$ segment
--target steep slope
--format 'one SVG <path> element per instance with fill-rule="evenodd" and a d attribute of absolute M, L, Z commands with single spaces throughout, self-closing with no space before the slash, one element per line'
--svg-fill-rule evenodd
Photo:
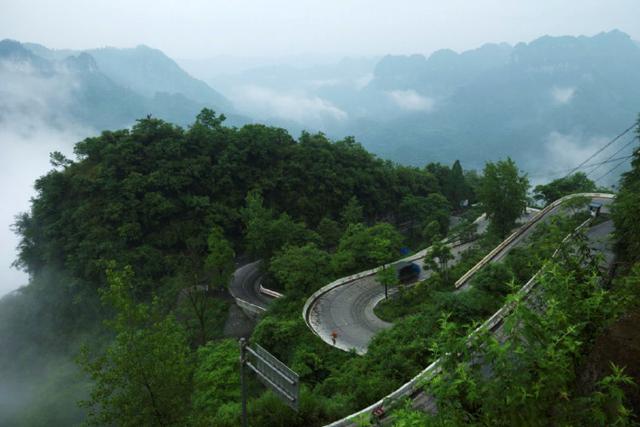
<path fill-rule="evenodd" d="M 171 59 L 159 50 L 142 45 L 129 49 L 105 48 L 86 51 L 93 56 L 100 69 L 108 76 L 121 86 L 129 88 L 143 95 L 151 98 L 157 93 L 180 94 L 195 101 L 211 105 L 222 111 L 231 112 L 231 103 L 219 93 L 211 88 L 205 83 L 190 76 Z"/>
<path fill-rule="evenodd" d="M 0 76 L 4 84 L 0 86 L 0 121 L 26 117 L 48 126 L 63 128 L 70 126 L 80 126 L 95 129 L 111 129 L 129 126 L 137 119 L 151 115 L 186 126 L 202 108 L 207 107 L 231 116 L 231 124 L 247 123 L 248 119 L 233 114 L 232 106 L 226 99 L 202 82 L 192 78 L 161 52 L 145 47 L 133 49 L 99 49 L 92 51 L 52 50 L 40 45 L 4 40 L 0 42 Z"/>

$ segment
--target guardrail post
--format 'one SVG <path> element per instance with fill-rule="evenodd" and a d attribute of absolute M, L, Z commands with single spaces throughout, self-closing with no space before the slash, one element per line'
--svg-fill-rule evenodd
<path fill-rule="evenodd" d="M 242 427 L 248 427 L 247 412 L 246 402 L 247 400 L 247 394 L 245 377 L 244 370 L 246 359 L 246 346 L 247 344 L 245 338 L 240 338 L 239 342 L 240 350 L 240 375 L 242 407 Z"/>

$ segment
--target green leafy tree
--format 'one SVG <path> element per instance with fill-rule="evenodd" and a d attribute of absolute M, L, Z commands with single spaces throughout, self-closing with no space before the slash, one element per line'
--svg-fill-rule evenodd
<path fill-rule="evenodd" d="M 452 166 L 451 170 L 450 181 L 451 204 L 456 211 L 460 209 L 462 202 L 468 198 L 469 190 L 466 183 L 463 170 L 459 161 L 457 159 Z"/>
<path fill-rule="evenodd" d="M 300 245 L 311 241 L 316 242 L 321 239 L 317 234 L 307 229 L 303 223 L 296 222 L 288 215 L 284 213 L 277 216 L 271 210 L 264 207 L 262 198 L 257 192 L 252 192 L 247 195 L 246 202 L 246 207 L 243 211 L 246 228 L 246 240 L 249 251 L 256 256 L 269 259 L 280 249 L 287 244 Z"/>
<path fill-rule="evenodd" d="M 352 196 L 347 203 L 344 208 L 341 214 L 341 218 L 342 222 L 345 227 L 354 224 L 362 223 L 364 220 L 364 213 L 363 208 L 361 204 L 356 196 Z"/>
<path fill-rule="evenodd" d="M 413 237 L 415 225 L 423 223 L 429 212 L 428 201 L 426 197 L 416 196 L 409 194 L 404 196 L 400 204 L 400 211 L 401 213 L 400 220 L 408 225 L 410 237 Z"/>
<path fill-rule="evenodd" d="M 316 231 L 321 237 L 324 248 L 333 248 L 337 245 L 342 233 L 340 226 L 337 222 L 327 217 L 323 217 L 323 218 L 317 226 Z"/>
<path fill-rule="evenodd" d="M 197 426 L 226 425 L 236 426 L 240 421 L 240 397 L 239 354 L 238 343 L 230 338 L 216 342 L 211 342 L 197 350 L 196 357 L 196 365 L 193 377 L 193 392 L 192 397 L 193 409 L 191 418 L 192 423 Z"/>
<path fill-rule="evenodd" d="M 172 316 L 163 316 L 157 300 L 150 304 L 136 304 L 131 295 L 131 285 L 132 269 L 126 268 L 122 273 L 109 269 L 108 274 L 109 287 L 103 293 L 103 301 L 115 310 L 115 317 L 107 323 L 115 333 L 115 338 L 103 354 L 92 360 L 86 347 L 79 358 L 80 364 L 89 375 L 93 382 L 90 398 L 81 404 L 88 409 L 88 423 L 94 425 L 108 425 L 137 426 L 141 425 L 174 426 L 184 425 L 190 410 L 191 379 L 190 352 L 185 331 Z"/>
<path fill-rule="evenodd" d="M 234 261 L 235 257 L 235 253 L 230 243 L 225 239 L 221 228 L 216 226 L 211 231 L 207 240 L 208 254 L 205 260 L 205 267 L 209 273 L 209 280 L 212 286 L 217 289 L 226 289 L 229 283 L 235 267 Z"/>
<path fill-rule="evenodd" d="M 529 185 L 526 175 L 520 175 L 516 165 L 512 159 L 508 158 L 494 163 L 488 162 L 485 166 L 479 194 L 480 199 L 490 221 L 491 230 L 503 239 L 515 225 L 517 220 L 525 212 L 527 201 L 527 192 Z"/>
<path fill-rule="evenodd" d="M 450 247 L 439 239 L 436 239 L 432 245 L 428 256 L 425 261 L 425 267 L 433 269 L 442 275 L 446 282 L 448 279 L 448 272 L 449 262 L 453 257 Z"/>
<path fill-rule="evenodd" d="M 422 236 L 427 246 L 431 246 L 433 243 L 441 238 L 440 229 L 440 224 L 436 220 L 432 220 L 424 226 L 422 232 Z"/>
<path fill-rule="evenodd" d="M 399 282 L 397 273 L 395 269 L 387 264 L 398 257 L 397 247 L 397 243 L 392 237 L 394 236 L 379 236 L 374 238 L 373 242 L 371 255 L 378 263 L 382 265 L 382 269 L 377 274 L 377 280 L 384 286 L 385 298 L 388 298 L 388 288 L 397 285 Z"/>
<path fill-rule="evenodd" d="M 398 274 L 395 269 L 387 264 L 385 264 L 378 272 L 376 275 L 376 278 L 379 283 L 383 285 L 384 289 L 385 299 L 389 298 L 388 297 L 388 289 L 399 284 Z"/>
<path fill-rule="evenodd" d="M 557 179 L 543 185 L 539 185 L 534 188 L 534 199 L 545 202 L 546 205 L 566 195 L 577 193 L 592 192 L 596 191 L 596 186 L 594 182 L 588 178 L 584 172 L 578 172 L 569 176 Z"/>
<path fill-rule="evenodd" d="M 449 220 L 451 212 L 451 208 L 449 203 L 445 197 L 437 193 L 431 193 L 426 198 L 426 216 L 424 217 L 423 224 L 431 222 L 433 220 L 437 221 L 440 227 L 440 232 L 442 235 L 446 235 L 449 225 Z"/>
<path fill-rule="evenodd" d="M 399 256 L 402 241 L 402 237 L 396 229 L 391 225 L 387 223 L 379 223 L 371 227 L 367 227 L 362 224 L 351 225 L 347 230 L 341 239 L 337 250 L 332 257 L 332 264 L 334 269 L 338 274 L 349 273 L 374 267 L 390 261 Z"/>
<path fill-rule="evenodd" d="M 297 295 L 307 295 L 311 293 L 319 287 L 327 283 L 330 276 L 330 258 L 328 253 L 320 249 L 314 244 L 307 244 L 301 247 L 289 246 L 276 255 L 270 262 L 270 269 L 276 278 L 283 286 L 288 294 Z"/>
<path fill-rule="evenodd" d="M 211 329 L 219 325 L 219 315 L 225 315 L 224 310 L 227 306 L 218 299 L 213 298 L 213 292 L 225 289 L 229 282 L 235 266 L 234 262 L 235 254 L 230 244 L 224 237 L 220 227 L 214 225 L 207 239 L 206 252 L 192 247 L 188 256 L 184 258 L 182 272 L 177 279 L 180 283 L 180 289 L 178 309 L 180 313 L 180 318 L 184 320 L 194 339 L 197 344 L 203 344 L 217 332 Z M 190 239 L 194 246 L 200 243 L 200 239 Z"/>

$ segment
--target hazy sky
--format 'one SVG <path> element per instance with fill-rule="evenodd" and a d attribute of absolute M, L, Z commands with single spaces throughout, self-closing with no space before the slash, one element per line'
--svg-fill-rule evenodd
<path fill-rule="evenodd" d="M 0 37 L 41 43 L 54 48 L 87 48 L 105 46 L 130 47 L 143 43 L 162 50 L 174 58 L 203 58 L 223 54 L 234 54 L 238 56 L 281 56 L 301 54 L 339 55 L 429 52 L 444 47 L 462 50 L 475 47 L 486 42 L 508 42 L 529 41 L 541 35 L 592 35 L 601 31 L 617 28 L 626 32 L 636 39 L 640 39 L 640 1 L 636 0 L 407 0 L 380 1 L 350 0 L 180 0 L 0 0 Z"/>

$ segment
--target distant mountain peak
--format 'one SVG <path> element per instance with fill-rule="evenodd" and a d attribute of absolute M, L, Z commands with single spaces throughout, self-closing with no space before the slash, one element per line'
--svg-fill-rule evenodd
<path fill-rule="evenodd" d="M 99 72 L 98 66 L 94 58 L 87 53 L 83 52 L 76 56 L 71 56 L 67 57 L 64 61 L 65 66 L 71 71 L 80 72 L 93 72 L 91 73 Z"/>

